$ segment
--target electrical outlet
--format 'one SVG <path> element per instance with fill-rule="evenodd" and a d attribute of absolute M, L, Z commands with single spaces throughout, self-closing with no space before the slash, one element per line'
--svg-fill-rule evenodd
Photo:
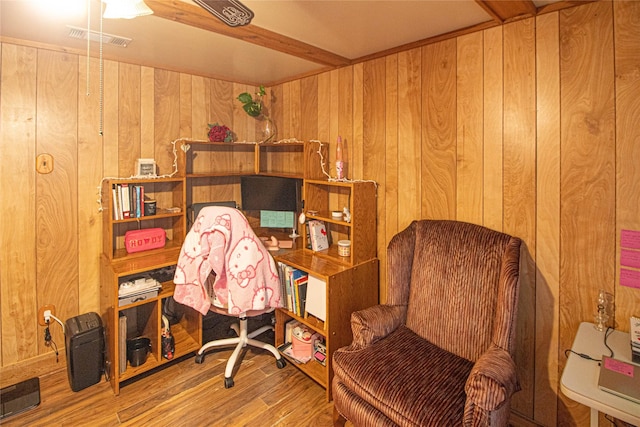
<path fill-rule="evenodd" d="M 49 311 L 51 315 L 55 315 L 55 306 L 50 304 L 49 305 L 45 305 L 39 308 L 38 313 L 38 322 L 40 326 L 46 326 L 47 324 L 45 320 L 45 311 Z"/>

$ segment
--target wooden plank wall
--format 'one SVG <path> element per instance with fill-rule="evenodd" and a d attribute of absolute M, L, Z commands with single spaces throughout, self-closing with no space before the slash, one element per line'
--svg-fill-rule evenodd
<path fill-rule="evenodd" d="M 616 263 L 615 258 L 616 226 L 615 221 L 615 101 L 612 18 L 612 6 L 603 3 L 591 7 L 565 11 L 560 17 L 560 78 L 562 95 L 560 99 L 561 131 L 560 170 L 561 194 L 560 217 L 560 283 L 571 283 L 575 285 L 560 287 L 560 324 L 576 324 L 575 310 L 587 313 L 593 310 L 593 297 L 601 288 L 614 293 Z M 578 411 L 577 404 L 561 395 L 562 399 L 558 411 L 562 419 L 574 413 L 576 419 L 587 421 L 587 415 Z M 572 336 L 560 333 L 560 348 L 571 346 Z M 592 260 L 608 260 L 599 263 Z"/>
<path fill-rule="evenodd" d="M 559 66 L 558 14 L 549 14 L 538 18 L 536 24 L 536 76 L 537 92 L 536 96 L 537 116 L 536 124 L 537 140 L 536 155 L 537 163 L 544 166 L 542 173 L 536 174 L 536 245 L 537 245 L 535 286 L 535 359 L 546 365 L 546 369 L 535 369 L 534 379 L 536 399 L 532 402 L 536 419 L 546 425 L 553 425 L 557 411 L 557 389 L 561 374 L 557 363 L 564 355 L 559 351 L 558 340 L 559 328 L 558 319 L 559 307 L 560 193 L 560 158 L 559 99 L 560 95 Z"/>
<path fill-rule="evenodd" d="M 616 326 L 627 331 L 629 315 L 640 315 L 640 291 L 619 286 L 620 229 L 639 230 L 640 131 L 636 123 L 640 113 L 640 1 L 599 1 L 486 30 L 269 87 L 268 107 L 278 126 L 279 138 L 317 139 L 330 143 L 328 170 L 333 175 L 334 144 L 339 134 L 347 144 L 349 177 L 377 181 L 377 236 L 381 270 L 381 300 L 385 300 L 386 266 L 385 248 L 390 238 L 416 218 L 444 218 L 470 221 L 519 236 L 524 240 L 517 362 L 523 390 L 514 397 L 513 410 L 524 419 L 547 425 L 585 425 L 589 410 L 563 397 L 557 384 L 579 322 L 592 320 L 597 292 L 601 288 L 616 294 Z M 0 380 L 5 385 L 24 375 L 56 369 L 54 353 L 43 345 L 36 315 L 39 305 L 53 303 L 60 318 L 98 309 L 101 230 L 97 189 L 103 176 L 131 176 L 137 157 L 155 157 L 162 174 L 173 170 L 172 141 L 180 137 L 206 139 L 207 123 L 220 122 L 234 129 L 239 140 L 256 140 L 256 122 L 241 111 L 236 96 L 255 87 L 145 66 L 109 61 L 104 62 L 104 116 L 100 118 L 98 90 L 99 63 L 90 58 L 88 77 L 85 56 L 4 42 L 0 47 L 0 154 L 4 167 L 0 169 L 0 309 Z M 238 186 L 208 182 L 193 189 L 198 198 L 239 199 Z M 35 156 L 47 152 L 54 156 L 54 171 L 47 175 L 35 172 Z M 54 340 L 62 347 L 64 342 L 60 329 L 53 327 Z M 240 151 L 233 160 L 245 164 Z"/>

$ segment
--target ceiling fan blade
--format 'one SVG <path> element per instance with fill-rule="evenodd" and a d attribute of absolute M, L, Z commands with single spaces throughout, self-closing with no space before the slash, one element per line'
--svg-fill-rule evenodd
<path fill-rule="evenodd" d="M 243 26 L 249 24 L 254 16 L 252 11 L 237 0 L 194 0 L 192 1 L 211 13 L 230 27 Z"/>

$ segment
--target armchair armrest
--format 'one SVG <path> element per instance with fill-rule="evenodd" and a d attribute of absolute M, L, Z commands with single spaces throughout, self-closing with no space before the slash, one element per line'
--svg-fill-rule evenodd
<path fill-rule="evenodd" d="M 351 324 L 353 335 L 353 341 L 349 348 L 352 350 L 357 350 L 368 346 L 385 337 L 393 331 L 406 320 L 406 306 L 377 305 L 352 313 Z"/>
<path fill-rule="evenodd" d="M 467 397 L 467 401 L 465 405 L 465 413 L 475 407 L 479 408 L 486 411 L 493 411 L 498 409 L 506 402 L 507 402 L 512 394 L 521 389 L 517 377 L 515 364 L 511 357 L 507 351 L 494 345 L 492 345 L 476 362 L 469 376 L 465 385 L 465 390 Z"/>

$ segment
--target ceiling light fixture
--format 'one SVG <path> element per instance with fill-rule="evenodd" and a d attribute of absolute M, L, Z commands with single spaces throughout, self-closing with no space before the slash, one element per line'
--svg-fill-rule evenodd
<path fill-rule="evenodd" d="M 153 10 L 146 5 L 143 0 L 102 0 L 106 5 L 103 15 L 103 18 L 108 19 L 130 19 L 142 16 L 153 14 Z"/>

